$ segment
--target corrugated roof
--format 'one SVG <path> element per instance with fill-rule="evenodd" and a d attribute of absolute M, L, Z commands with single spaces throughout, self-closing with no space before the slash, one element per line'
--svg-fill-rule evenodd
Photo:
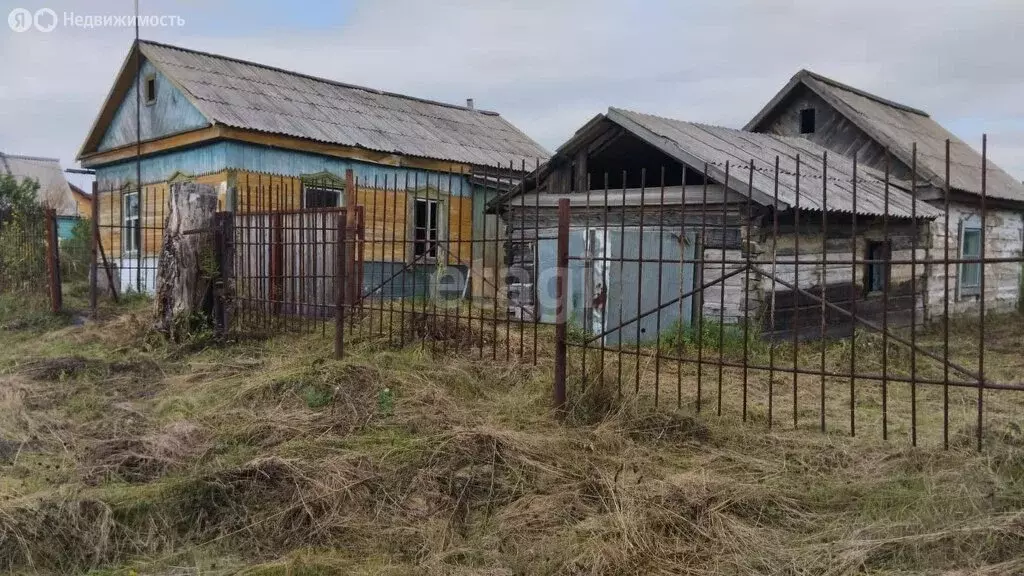
<path fill-rule="evenodd" d="M 797 85 L 804 84 L 880 144 L 889 147 L 893 155 L 909 167 L 912 161 L 912 147 L 916 142 L 918 171 L 922 179 L 940 188 L 945 187 L 945 141 L 950 140 L 950 188 L 975 194 L 981 194 L 982 155 L 943 127 L 923 111 L 879 97 L 806 70 L 802 70 L 794 76 L 790 82 L 747 126 L 748 130 L 755 129 Z M 1024 201 L 1024 185 L 988 159 L 987 167 L 986 196 L 1008 200 Z"/>
<path fill-rule="evenodd" d="M 490 167 L 529 164 L 550 156 L 541 146 L 496 113 L 436 102 L 326 80 L 263 65 L 147 41 L 141 43 L 142 54 L 183 91 L 190 100 L 211 122 L 233 127 L 296 137 L 377 151 Z"/>
<path fill-rule="evenodd" d="M 771 206 L 775 199 L 775 160 L 779 159 L 778 200 L 788 207 L 796 207 L 799 187 L 799 208 L 851 213 L 880 216 L 886 213 L 896 217 L 911 217 L 915 210 L 912 196 L 896 186 L 907 187 L 906 183 L 891 181 L 887 188 L 882 174 L 858 165 L 855 207 L 853 189 L 853 164 L 851 160 L 833 153 L 805 139 L 783 137 L 687 122 L 610 107 L 607 118 L 674 158 L 696 169 L 702 169 L 706 162 L 711 180 L 724 183 L 726 162 L 730 166 L 729 187 L 733 190 L 746 193 L 748 187 L 750 162 L 754 165 L 753 178 L 754 200 Z M 921 201 L 916 201 L 916 216 L 928 218 L 940 216 L 939 210 Z M 798 156 L 800 178 L 796 177 Z"/>
<path fill-rule="evenodd" d="M 20 180 L 25 179 L 33 179 L 39 182 L 39 189 L 37 193 L 37 200 L 43 206 L 55 209 L 60 216 L 77 216 L 77 206 L 58 159 L 11 155 L 0 153 L 0 173 L 10 175 Z"/>

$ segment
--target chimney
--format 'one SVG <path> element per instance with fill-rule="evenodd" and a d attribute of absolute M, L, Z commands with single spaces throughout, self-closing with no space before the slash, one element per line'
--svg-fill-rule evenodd
<path fill-rule="evenodd" d="M 473 98 L 468 98 L 466 101 L 466 108 L 467 108 L 471 110 L 475 109 L 474 106 L 474 102 Z"/>

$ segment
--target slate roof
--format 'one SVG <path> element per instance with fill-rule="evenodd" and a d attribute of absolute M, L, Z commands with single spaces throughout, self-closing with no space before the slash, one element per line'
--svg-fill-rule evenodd
<path fill-rule="evenodd" d="M 497 113 L 448 104 L 341 83 L 246 61 L 143 40 L 140 44 L 142 55 L 183 92 L 193 105 L 213 124 L 301 138 L 376 151 L 490 167 L 529 164 L 549 156 L 548 152 Z M 91 152 L 88 140 L 83 153 Z"/>
<path fill-rule="evenodd" d="M 59 216 L 77 216 L 77 206 L 72 195 L 71 189 L 66 179 L 58 159 L 4 154 L 0 152 L 0 173 L 12 176 L 19 180 L 28 179 L 35 179 L 39 184 L 39 189 L 37 193 L 37 201 L 43 206 L 55 209 Z"/>
<path fill-rule="evenodd" d="M 981 193 L 982 155 L 944 128 L 924 111 L 891 101 L 806 70 L 801 70 L 746 126 L 744 130 L 755 130 L 798 85 L 804 85 L 835 108 L 838 112 L 880 144 L 889 147 L 893 155 L 906 165 L 911 167 L 913 143 L 917 142 L 918 150 L 917 162 L 919 175 L 926 181 L 939 188 L 945 187 L 945 141 L 950 140 L 950 188 L 977 195 Z M 989 159 L 987 165 L 986 196 L 1009 200 L 1024 201 L 1024 184 L 997 166 Z"/>
<path fill-rule="evenodd" d="M 887 213 L 891 216 L 933 218 L 942 214 L 939 210 L 921 201 L 916 201 L 899 186 L 908 187 L 907 183 L 891 180 L 887 188 L 882 175 L 866 167 L 858 166 L 856 202 L 854 206 L 852 161 L 801 138 L 782 137 L 682 121 L 610 107 L 605 118 L 678 161 L 696 170 L 702 170 L 706 163 L 710 180 L 725 184 L 725 168 L 728 161 L 730 170 L 728 188 L 746 195 L 748 188 L 750 161 L 754 164 L 752 200 L 765 205 L 775 205 L 775 160 L 779 159 L 778 204 L 783 209 L 796 207 L 798 195 L 800 209 L 853 213 L 877 217 Z M 799 196 L 797 192 L 797 156 L 800 160 Z M 573 144 L 571 139 L 555 154 L 562 154 Z"/>

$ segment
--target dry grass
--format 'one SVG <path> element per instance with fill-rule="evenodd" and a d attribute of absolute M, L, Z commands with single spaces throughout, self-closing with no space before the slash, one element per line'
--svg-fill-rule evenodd
<path fill-rule="evenodd" d="M 142 312 L 83 326 L 0 334 L 0 498 L 0 567 L 15 572 L 142 574 L 861 574 L 1010 574 L 1024 571 L 1024 447 L 994 433 L 984 454 L 955 442 L 951 450 L 909 447 L 903 437 L 883 443 L 869 433 L 879 412 L 869 383 L 858 389 L 858 438 L 849 438 L 838 424 L 848 422 L 848 382 L 826 387 L 831 435 L 816 432 L 820 378 L 798 380 L 798 430 L 779 430 L 791 421 L 791 376 L 777 386 L 773 430 L 767 430 L 767 374 L 748 374 L 748 423 L 743 424 L 737 399 L 743 371 L 723 370 L 723 417 L 716 417 L 717 368 L 705 368 L 701 417 L 695 413 L 695 368 L 684 366 L 677 400 L 675 365 L 663 366 L 655 409 L 653 364 L 643 359 L 639 395 L 628 380 L 620 397 L 616 363 L 607 357 L 604 376 L 574 381 L 568 417 L 550 414 L 550 334 L 542 332 L 540 367 L 516 361 L 520 344 L 518 330 L 497 333 L 497 360 L 475 358 L 480 339 L 495 339 L 493 328 L 410 323 L 405 337 L 419 341 L 401 350 L 378 337 L 351 337 L 345 361 L 331 359 L 329 338 L 295 334 L 198 350 L 164 345 L 146 337 Z M 992 347 L 993 371 L 1018 360 L 1005 342 L 1024 330 L 1001 326 L 1006 331 Z M 1022 417 L 1017 405 L 992 407 L 1008 423 Z M 889 408 L 902 413 L 905 398 L 894 386 Z M 840 364 L 844 350 L 826 349 L 826 359 Z M 935 423 L 923 408 L 919 425 Z M 625 363 L 623 372 L 632 379 L 636 366 Z M 506 336 L 512 362 L 504 362 Z"/>

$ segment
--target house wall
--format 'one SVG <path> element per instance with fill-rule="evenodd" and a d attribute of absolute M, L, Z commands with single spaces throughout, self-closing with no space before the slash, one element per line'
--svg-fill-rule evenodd
<path fill-rule="evenodd" d="M 449 266 L 459 270 L 462 283 L 473 261 L 474 233 L 479 237 L 483 231 L 474 227 L 474 189 L 462 175 L 398 167 L 391 167 L 291 150 L 274 149 L 241 142 L 219 142 L 191 149 L 174 151 L 142 159 L 139 167 L 132 161 L 97 167 L 101 239 L 108 255 L 120 264 L 124 276 L 134 278 L 128 288 L 150 283 L 138 277 L 156 266 L 155 259 L 160 250 L 169 183 L 183 178 L 217 186 L 220 209 L 227 209 L 232 201 L 239 212 L 301 209 L 303 176 L 330 180 L 330 184 L 342 187 L 346 170 L 353 169 L 357 191 L 356 199 L 344 198 L 345 205 L 357 204 L 364 207 L 366 238 L 366 283 L 382 282 L 396 273 L 394 264 L 412 261 L 411 222 L 414 199 L 428 196 L 440 200 L 441 229 L 448 231 L 441 248 Z M 141 261 L 133 256 L 121 258 L 122 191 L 134 187 L 137 170 L 141 171 L 143 183 L 140 221 L 142 228 Z M 498 254 L 492 249 L 488 267 L 474 266 L 474 273 L 481 281 L 474 282 L 475 291 L 483 291 L 483 278 L 494 279 L 494 259 Z M 382 293 L 407 294 L 413 281 L 403 273 L 397 277 L 395 286 L 385 287 Z M 431 272 L 417 269 L 419 275 L 428 278 Z M 488 230 L 490 239 L 494 234 L 493 227 Z M 421 278 L 417 285 L 425 285 Z"/>
<path fill-rule="evenodd" d="M 946 281 L 948 268 L 949 310 L 951 314 L 978 313 L 981 295 L 959 295 L 959 265 L 936 263 L 930 267 L 927 282 L 927 309 L 930 320 L 941 320 L 945 315 Z M 1021 258 L 1024 247 L 1024 216 L 1021 212 L 999 209 L 988 209 L 985 220 L 985 258 Z M 987 312 L 1015 310 L 1019 303 L 1022 280 L 1022 267 L 1020 262 L 988 263 L 983 266 L 986 284 L 984 297 Z M 973 217 L 980 219 L 980 206 L 962 203 L 950 203 L 948 231 L 944 216 L 935 220 L 930 228 L 930 247 L 927 254 L 934 260 L 941 263 L 945 258 L 947 237 L 949 244 L 949 258 L 954 259 L 960 258 L 960 231 L 962 222 Z"/>
<path fill-rule="evenodd" d="M 697 310 L 704 309 L 704 319 L 718 321 L 723 309 L 725 323 L 735 323 L 738 318 L 758 312 L 758 296 L 754 290 L 747 290 L 747 280 L 743 274 L 725 279 L 724 295 L 718 284 L 699 293 L 636 322 L 633 318 L 721 276 L 721 266 L 713 263 L 705 264 L 702 281 L 697 255 L 701 245 L 706 259 L 720 260 L 723 248 L 729 261 L 746 257 L 745 231 L 736 210 L 709 206 L 704 215 L 691 209 L 645 207 L 642 216 L 638 207 L 574 207 L 571 211 L 570 257 L 584 257 L 586 231 L 591 231 L 594 254 L 610 260 L 593 260 L 594 289 L 585 289 L 587 275 L 582 259 L 569 260 L 569 318 L 581 325 L 590 324 L 594 331 L 623 326 L 605 339 L 609 345 L 656 339 L 658 326 L 664 332 L 681 322 L 685 325 L 694 324 Z M 554 322 L 554 278 L 557 208 L 552 206 L 525 206 L 512 203 L 504 217 L 510 233 L 516 282 L 510 288 L 509 314 L 513 316 L 530 318 L 536 306 L 541 321 Z M 586 316 L 587 292 L 599 293 L 601 283 L 607 288 L 604 300 L 605 314 L 598 306 Z M 642 259 L 662 261 L 639 264 L 635 261 L 641 254 L 640 222 L 643 226 Z M 751 242 L 752 258 L 756 258 L 757 243 Z M 738 265 L 726 264 L 725 274 Z M 539 302 L 533 302 L 534 283 Z M 756 275 L 750 274 L 750 286 L 754 285 Z"/>
<path fill-rule="evenodd" d="M 92 218 L 92 202 L 91 197 L 86 197 L 76 193 L 73 195 L 76 205 L 77 214 L 79 218 Z"/>
<path fill-rule="evenodd" d="M 855 311 L 858 317 L 880 325 L 886 315 L 888 326 L 895 328 L 909 326 L 912 319 L 923 324 L 927 269 L 926 263 L 928 223 L 923 222 L 916 226 L 906 220 L 890 219 L 887 225 L 881 218 L 858 217 L 856 237 L 852 236 L 852 224 L 848 215 L 836 215 L 828 219 L 823 234 L 820 216 L 807 213 L 802 216 L 799 229 L 791 219 L 781 226 L 777 239 L 772 237 L 773 222 L 763 223 L 761 238 L 763 261 L 760 267 L 771 275 L 760 277 L 761 309 L 761 324 L 767 336 L 782 339 L 792 338 L 795 329 L 799 338 L 821 337 L 823 320 L 826 337 L 848 336 L 853 325 L 851 317 L 827 307 L 823 312 L 821 303 L 782 284 L 788 283 L 847 311 Z M 917 233 L 917 264 L 890 264 L 888 291 L 869 292 L 865 285 L 868 264 L 851 262 L 869 259 L 868 246 L 870 242 L 890 241 L 890 261 L 911 261 L 914 256 L 914 237 Z"/>
<path fill-rule="evenodd" d="M 154 103 L 147 105 L 143 98 L 138 121 L 141 131 L 143 141 L 158 138 L 204 127 L 210 125 L 206 119 L 177 88 L 148 61 L 144 61 L 141 68 L 141 75 L 136 77 L 126 96 L 119 106 L 98 147 L 99 152 L 136 143 L 136 94 L 142 80 L 152 76 L 156 82 L 157 97 Z"/>
<path fill-rule="evenodd" d="M 881 171 L 885 171 L 886 157 L 886 149 L 838 112 L 829 104 L 808 88 L 802 84 L 754 131 L 782 136 L 803 137 L 847 158 L 856 157 L 861 164 Z M 800 134 L 800 111 L 812 107 L 816 112 L 816 131 L 811 134 Z M 910 168 L 894 157 L 890 157 L 890 173 L 894 179 L 910 180 L 911 175 Z"/>

